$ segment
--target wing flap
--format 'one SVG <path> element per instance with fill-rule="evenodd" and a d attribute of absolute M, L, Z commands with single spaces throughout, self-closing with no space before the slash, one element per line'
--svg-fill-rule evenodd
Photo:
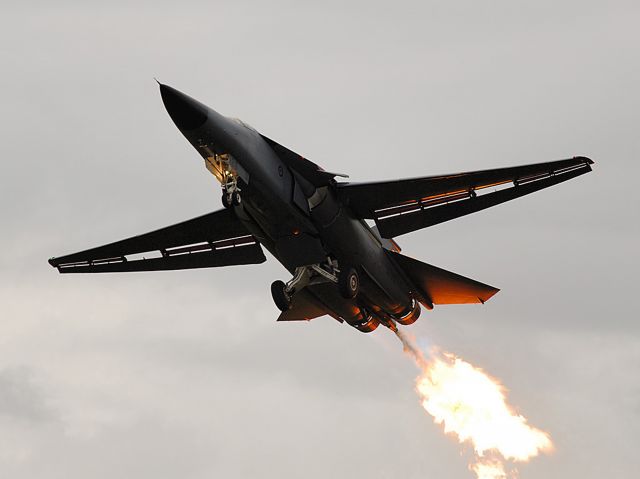
<path fill-rule="evenodd" d="M 395 252 L 389 252 L 422 295 L 433 304 L 439 305 L 448 304 L 459 304 L 484 303 L 499 291 L 497 288 L 457 274 L 428 264 Z"/>

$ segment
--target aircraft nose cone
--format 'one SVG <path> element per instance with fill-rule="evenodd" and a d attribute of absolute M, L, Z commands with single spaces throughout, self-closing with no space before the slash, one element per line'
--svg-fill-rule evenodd
<path fill-rule="evenodd" d="M 204 105 L 190 97 L 171 87 L 166 85 L 160 84 L 160 91 L 163 102 L 170 116 L 176 125 L 181 130 L 193 130 L 204 124 L 208 116 L 207 109 Z"/>

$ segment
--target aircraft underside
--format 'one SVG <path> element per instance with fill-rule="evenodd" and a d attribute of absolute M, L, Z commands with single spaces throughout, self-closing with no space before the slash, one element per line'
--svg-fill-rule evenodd
<path fill-rule="evenodd" d="M 422 308 L 433 309 L 434 305 L 483 303 L 498 292 L 496 288 L 403 255 L 394 237 L 467 215 L 566 181 L 591 171 L 592 160 L 585 157 L 488 170 L 369 183 L 338 182 L 336 178 L 344 175 L 324 171 L 319 166 L 260 133 L 241 121 L 225 117 L 171 87 L 160 85 L 163 102 L 175 124 L 204 160 L 207 169 L 221 185 L 223 209 L 145 234 L 49 260 L 61 273 L 79 273 L 155 271 L 256 264 L 266 261 L 262 248 L 267 248 L 292 274 L 287 281 L 275 280 L 271 286 L 272 299 L 280 311 L 279 321 L 307 320 L 327 315 L 365 332 L 373 331 L 381 324 L 395 330 L 398 324 L 409 325 L 418 319 Z"/>

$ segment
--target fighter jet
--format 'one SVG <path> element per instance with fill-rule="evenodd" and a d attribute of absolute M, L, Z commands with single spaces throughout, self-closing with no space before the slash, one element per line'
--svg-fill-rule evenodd
<path fill-rule="evenodd" d="M 372 332 L 381 324 L 395 331 L 398 325 L 410 325 L 419 318 L 422 306 L 430 311 L 436 305 L 487 302 L 499 289 L 403 255 L 394 238 L 491 207 L 568 180 L 591 171 L 592 159 L 580 156 L 569 159 L 505 168 L 377 182 L 347 182 L 346 175 L 326 171 L 313 162 L 262 134 L 241 120 L 224 116 L 170 86 L 159 84 L 162 100 L 173 122 L 204 160 L 204 164 L 220 183 L 224 208 L 168 227 L 76 253 L 50 259 L 49 263 L 61 273 L 88 273 L 173 270 L 263 263 L 265 259 L 263 246 L 292 274 L 288 281 L 275 280 L 270 287 L 273 300 L 280 312 L 278 321 L 308 320 L 327 315 L 362 332 Z"/>

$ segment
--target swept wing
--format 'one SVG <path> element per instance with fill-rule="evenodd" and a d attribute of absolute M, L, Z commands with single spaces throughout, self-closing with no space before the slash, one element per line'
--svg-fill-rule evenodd
<path fill-rule="evenodd" d="M 392 181 L 365 183 L 342 183 L 337 185 L 340 197 L 354 212 L 357 216 L 375 220 L 382 238 L 390 238 L 476 212 L 562 182 L 589 172 L 593 161 L 585 157 L 576 157 L 570 159 L 513 167 Z"/>
<path fill-rule="evenodd" d="M 88 273 L 172 270 L 263 263 L 266 259 L 259 244 L 235 215 L 232 210 L 224 209 L 144 234 L 76 253 L 50 259 L 49 263 L 58 269 L 60 273 Z"/>

